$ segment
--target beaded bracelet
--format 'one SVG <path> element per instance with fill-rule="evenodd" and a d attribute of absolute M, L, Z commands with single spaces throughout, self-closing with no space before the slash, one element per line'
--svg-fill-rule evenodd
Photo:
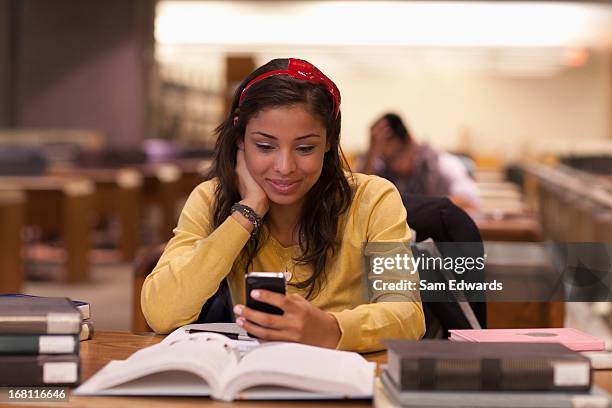
<path fill-rule="evenodd" d="M 230 214 L 236 211 L 242 214 L 246 218 L 253 224 L 254 228 L 251 234 L 251 237 L 254 237 L 261 226 L 263 222 L 260 216 L 250 207 L 246 205 L 239 203 L 235 203 L 231 208 Z"/>

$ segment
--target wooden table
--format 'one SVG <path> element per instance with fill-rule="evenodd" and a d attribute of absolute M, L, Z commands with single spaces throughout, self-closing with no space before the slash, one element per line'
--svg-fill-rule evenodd
<path fill-rule="evenodd" d="M 25 194 L 16 189 L 14 191 L 8 190 L 0 192 L 0 293 L 20 293 L 22 289 L 24 277 L 23 270 L 23 264 L 21 255 L 22 249 L 22 241 L 21 236 L 25 213 Z"/>
<path fill-rule="evenodd" d="M 170 161 L 170 163 L 176 165 L 181 169 L 182 175 L 179 185 L 180 194 L 186 197 L 192 192 L 194 188 L 204 181 L 205 175 L 208 171 L 212 163 L 212 159 L 200 158 L 183 158 Z"/>
<path fill-rule="evenodd" d="M 160 212 L 160 224 L 153 239 L 149 243 L 165 242 L 171 238 L 178 219 L 178 206 L 192 191 L 199 184 L 204 180 L 203 176 L 211 163 L 209 159 L 175 159 L 160 162 L 136 163 L 120 167 L 107 167 L 102 162 L 94 166 L 80 167 L 76 165 L 53 167 L 48 170 L 48 175 L 63 177 L 86 177 L 96 184 L 95 209 L 98 215 L 116 217 L 120 223 L 121 233 L 119 244 L 124 260 L 133 261 L 140 244 L 140 218 L 144 207 L 155 208 Z"/>
<path fill-rule="evenodd" d="M 180 182 L 182 175 L 181 168 L 173 164 L 165 163 L 147 164 L 136 166 L 143 176 L 143 203 L 145 206 L 159 209 L 161 213 L 161 221 L 157 231 L 157 236 L 154 242 L 164 242 L 170 239 L 173 235 L 173 229 L 177 226 L 178 214 L 177 206 L 180 195 Z"/>
<path fill-rule="evenodd" d="M 470 212 L 470 215 L 478 227 L 480 231 L 483 241 L 530 242 L 540 241 L 542 237 L 541 225 L 538 219 L 535 215 L 526 213 L 500 213 L 499 216 L 490 213 Z"/>
<path fill-rule="evenodd" d="M 113 168 L 87 168 L 65 167 L 54 167 L 47 172 L 51 175 L 65 177 L 73 177 L 77 175 L 88 178 L 95 184 L 96 188 L 94 204 L 97 215 L 103 217 L 114 217 L 118 220 L 121 232 L 118 245 L 124 260 L 130 262 L 134 260 L 139 245 L 141 198 L 143 177 L 137 170 L 129 167 Z"/>
<path fill-rule="evenodd" d="M 207 398 L 199 397 L 83 397 L 71 396 L 68 403 L 58 403 L 50 405 L 57 406 L 120 407 L 140 407 L 175 406 L 186 407 L 202 405 L 214 407 L 223 407 L 236 406 L 244 408 L 273 406 L 278 407 L 341 407 L 346 408 L 371 406 L 371 401 L 286 401 L 278 402 L 262 401 L 258 402 L 242 401 L 231 403 L 216 401 Z M 134 334 L 122 332 L 101 331 L 95 334 L 94 339 L 81 343 L 81 360 L 82 366 L 81 379 L 82 383 L 89 378 L 111 360 L 124 359 L 139 349 L 159 343 L 164 337 L 151 334 Z M 595 371 L 594 379 L 597 385 L 612 392 L 612 370 Z M 386 353 L 380 352 L 363 355 L 370 361 L 381 363 L 386 363 Z"/>
<path fill-rule="evenodd" d="M 137 167 L 144 177 L 143 198 L 145 205 L 155 207 L 161 210 L 161 224 L 158 231 L 157 242 L 165 242 L 173 237 L 173 229 L 176 227 L 179 213 L 177 206 L 181 200 L 187 198 L 196 186 L 205 180 L 203 176 L 210 164 L 210 160 L 204 159 L 176 159 L 170 161 L 138 165 Z"/>
<path fill-rule="evenodd" d="M 39 227 L 43 233 L 60 233 L 66 251 L 65 280 L 69 282 L 85 281 L 88 277 L 89 262 L 88 258 L 92 225 L 93 205 L 95 186 L 90 180 L 82 177 L 64 178 L 48 176 L 1 176 L 0 181 L 0 191 L 13 191 L 17 189 L 23 191 L 26 197 L 25 223 Z"/>

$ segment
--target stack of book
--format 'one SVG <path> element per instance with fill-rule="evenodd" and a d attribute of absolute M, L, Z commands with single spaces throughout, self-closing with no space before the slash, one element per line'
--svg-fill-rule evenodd
<path fill-rule="evenodd" d="M 94 334 L 94 328 L 93 321 L 91 317 L 91 307 L 89 303 L 84 301 L 76 300 L 71 300 L 72 303 L 77 309 L 80 313 L 82 318 L 81 328 L 79 333 L 79 337 L 80 341 L 84 341 L 92 339 Z M 1 294 L 0 298 L 22 297 L 25 298 L 40 298 L 40 296 L 37 296 L 25 294 Z"/>
<path fill-rule="evenodd" d="M 509 408 L 532 407 L 568 408 L 608 406 L 609 394 L 592 385 L 591 364 L 588 358 L 557 343 L 506 343 L 500 342 L 485 344 L 439 340 L 407 341 L 395 340 L 385 342 L 388 349 L 388 364 L 381 374 L 380 381 L 375 388 L 375 407 L 393 406 L 429 408 L 438 407 L 466 407 Z"/>
<path fill-rule="evenodd" d="M 574 351 L 580 352 L 584 356 L 589 358 L 593 369 L 612 369 L 612 353 L 606 349 L 606 345 L 604 340 L 579 330 L 571 328 L 527 328 L 523 329 L 505 329 L 451 330 L 449 340 L 463 342 L 463 341 L 483 343 L 500 342 L 545 343 L 559 343 Z"/>
<path fill-rule="evenodd" d="M 33 386 L 56 385 L 76 385 L 79 379 L 79 333 L 81 329 L 81 313 L 68 298 L 53 298 L 14 296 L 0 296 L 0 303 L 0 382 L 0 386 Z"/>

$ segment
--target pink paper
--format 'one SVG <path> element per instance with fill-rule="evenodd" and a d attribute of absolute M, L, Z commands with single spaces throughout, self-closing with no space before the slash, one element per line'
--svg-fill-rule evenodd
<path fill-rule="evenodd" d="M 448 330 L 451 334 L 450 339 L 452 341 L 491 342 L 515 342 L 538 343 L 560 343 L 572 350 L 577 351 L 599 351 L 604 350 L 605 346 L 604 340 L 575 329 L 569 328 L 533 328 L 531 329 L 494 329 L 472 330 Z"/>

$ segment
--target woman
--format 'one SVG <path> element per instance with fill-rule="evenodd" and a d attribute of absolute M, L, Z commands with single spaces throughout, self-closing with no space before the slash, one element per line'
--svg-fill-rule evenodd
<path fill-rule="evenodd" d="M 237 323 L 261 339 L 298 342 L 326 347 L 365 352 L 384 349 L 381 340 L 387 338 L 420 338 L 425 330 L 421 303 L 408 293 L 383 291 L 369 296 L 371 272 L 364 280 L 362 246 L 369 242 L 406 242 L 411 239 L 399 193 L 392 184 L 378 177 L 344 173 L 340 146 L 340 94 L 334 83 L 309 62 L 295 59 L 274 59 L 250 74 L 237 89 L 228 117 L 217 129 L 217 140 L 210 178 L 192 192 L 182 212 L 176 229 L 156 267 L 144 282 L 141 299 L 142 309 L 149 324 L 156 332 L 165 333 L 196 320 L 204 304 L 216 291 L 223 280 L 228 278 Z M 284 315 L 272 315 L 245 308 L 245 271 L 285 271 L 288 281 L 287 296 L 263 290 L 253 291 L 250 296 L 283 309 Z"/>

